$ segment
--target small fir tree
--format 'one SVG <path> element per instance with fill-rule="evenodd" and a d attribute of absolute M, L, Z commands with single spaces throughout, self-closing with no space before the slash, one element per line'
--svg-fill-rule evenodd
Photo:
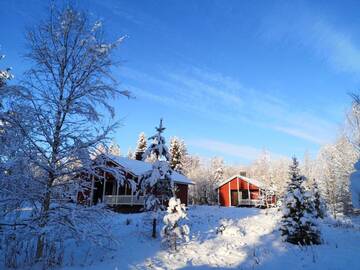
<path fill-rule="evenodd" d="M 137 160 L 143 160 L 143 156 L 147 148 L 146 136 L 145 136 L 144 132 L 141 132 L 139 135 L 139 136 L 135 152 L 134 154 L 134 158 Z"/>
<path fill-rule="evenodd" d="M 159 127 L 156 127 L 157 133 L 149 138 L 152 142 L 143 155 L 143 160 L 153 155 L 156 159 L 152 166 L 152 169 L 141 176 L 139 183 L 141 191 L 145 197 L 144 206 L 144 210 L 153 212 L 152 223 L 152 237 L 156 239 L 156 231 L 158 212 L 164 208 L 163 203 L 164 201 L 168 201 L 174 194 L 174 185 L 171 177 L 172 171 L 169 165 L 170 156 L 167 148 L 165 144 L 165 138 L 161 135 L 165 129 L 162 124 L 162 120 L 161 118 Z M 158 198 L 160 194 L 162 198 Z"/>
<path fill-rule="evenodd" d="M 305 192 L 303 185 L 304 177 L 300 175 L 298 162 L 296 158 L 293 158 L 293 162 L 290 168 L 290 182 L 284 200 L 283 216 L 282 218 L 280 230 L 282 235 L 285 239 L 288 242 L 299 245 L 305 245 L 320 244 L 320 234 L 316 226 L 314 219 L 314 208 L 312 199 L 309 194 Z"/>
<path fill-rule="evenodd" d="M 183 241 L 189 241 L 189 234 L 190 230 L 188 226 L 184 222 L 187 218 L 187 214 L 185 205 L 180 203 L 180 199 L 172 198 L 170 199 L 166 214 L 163 219 L 165 225 L 162 230 L 162 236 L 164 240 L 168 245 L 172 249 L 176 250 L 179 243 Z"/>

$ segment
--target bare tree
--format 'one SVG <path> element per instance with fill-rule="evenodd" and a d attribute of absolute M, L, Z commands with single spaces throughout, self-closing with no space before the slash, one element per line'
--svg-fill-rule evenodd
<path fill-rule="evenodd" d="M 113 120 L 104 122 L 105 118 L 113 119 L 114 111 L 108 100 L 120 95 L 130 96 L 128 92 L 118 90 L 118 85 L 111 74 L 111 68 L 118 63 L 113 61 L 112 53 L 124 39 L 121 38 L 111 44 L 105 40 L 101 22 L 91 23 L 87 14 L 69 7 L 59 10 L 51 7 L 49 18 L 27 32 L 28 50 L 26 57 L 33 66 L 26 72 L 22 87 L 16 88 L 8 99 L 6 121 L 14 132 L 22 135 L 22 142 L 17 149 L 26 160 L 26 185 L 22 184 L 23 179 L 15 179 L 9 187 L 9 177 L 14 178 L 16 174 L 4 175 L 0 192 L 6 193 L 6 200 L 1 201 L 6 216 L 20 204 L 31 206 L 31 218 L 21 219 L 21 228 L 25 228 L 38 238 L 35 245 L 37 260 L 43 260 L 49 253 L 49 246 L 56 242 L 63 246 L 63 239 L 69 238 L 89 236 L 96 240 L 96 230 L 98 222 L 94 219 L 92 230 L 86 228 L 87 224 L 94 216 L 94 212 L 85 207 L 71 203 L 77 200 L 77 192 L 88 187 L 87 181 L 79 181 L 79 176 L 97 173 L 92 166 L 91 154 L 99 143 L 106 140 L 118 123 Z M 13 225 L 20 221 L 13 220 Z"/>
<path fill-rule="evenodd" d="M 318 157 L 316 161 L 315 172 L 316 177 L 319 181 L 318 184 L 322 195 L 326 202 L 328 209 L 333 216 L 336 217 L 340 214 L 348 214 L 351 210 L 351 203 L 349 189 L 349 176 L 354 170 L 353 165 L 358 158 L 358 153 L 353 146 L 345 136 L 340 136 L 334 144 L 326 145 L 320 149 Z"/>

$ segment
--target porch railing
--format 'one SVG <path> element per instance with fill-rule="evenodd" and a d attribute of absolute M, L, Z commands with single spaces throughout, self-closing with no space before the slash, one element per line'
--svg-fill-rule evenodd
<path fill-rule="evenodd" d="M 140 197 L 129 195 L 108 195 L 104 196 L 104 203 L 110 205 L 143 205 L 144 203 L 144 196 L 138 196 Z"/>
<path fill-rule="evenodd" d="M 239 199 L 238 205 L 241 206 L 264 206 L 265 204 L 266 203 L 262 200 L 254 199 L 241 199 L 240 201 Z"/>
<path fill-rule="evenodd" d="M 269 200 L 266 201 L 265 199 L 242 199 L 238 202 L 238 206 L 248 206 L 265 207 L 271 207 L 275 205 Z"/>

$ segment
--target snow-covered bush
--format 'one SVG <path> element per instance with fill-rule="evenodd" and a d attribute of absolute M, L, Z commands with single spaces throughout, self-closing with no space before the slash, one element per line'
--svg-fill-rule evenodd
<path fill-rule="evenodd" d="M 167 213 L 163 219 L 165 225 L 164 226 L 161 234 L 164 240 L 168 245 L 172 249 L 177 250 L 178 244 L 182 241 L 189 241 L 189 235 L 190 231 L 189 226 L 183 223 L 187 218 L 187 214 L 185 205 L 180 203 L 180 199 L 173 197 L 169 200 L 169 204 L 167 209 Z"/>
<path fill-rule="evenodd" d="M 315 216 L 315 211 L 312 198 L 311 197 L 311 193 L 305 191 L 303 185 L 304 177 L 300 175 L 298 165 L 296 158 L 293 158 L 293 163 L 290 167 L 290 182 L 283 203 L 283 217 L 282 217 L 280 230 L 284 240 L 293 244 L 302 245 L 321 244 L 320 233 L 316 225 Z"/>

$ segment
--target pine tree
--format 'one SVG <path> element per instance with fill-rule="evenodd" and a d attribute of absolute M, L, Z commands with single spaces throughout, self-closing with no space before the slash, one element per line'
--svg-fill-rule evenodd
<path fill-rule="evenodd" d="M 299 166 L 297 159 L 293 157 L 293 162 L 290 168 L 290 181 L 284 201 L 283 215 L 280 230 L 286 242 L 299 245 L 305 245 L 320 244 L 320 234 L 314 221 L 314 208 L 312 200 L 309 194 L 305 192 L 303 185 L 304 177 L 300 175 Z"/>
<path fill-rule="evenodd" d="M 127 158 L 130 159 L 134 159 L 134 153 L 133 153 L 131 148 L 129 148 L 127 154 Z"/>
<path fill-rule="evenodd" d="M 139 134 L 139 136 L 135 152 L 134 154 L 134 158 L 137 160 L 143 160 L 143 155 L 147 148 L 147 144 L 146 137 L 143 131 Z"/>
<path fill-rule="evenodd" d="M 120 148 L 118 144 L 114 141 L 113 140 L 111 144 L 110 144 L 108 152 L 113 155 L 116 156 L 120 156 L 121 154 Z"/>
<path fill-rule="evenodd" d="M 152 237 L 156 239 L 156 228 L 158 212 L 164 208 L 163 203 L 164 201 L 168 201 L 174 194 L 174 185 L 171 177 L 172 171 L 169 165 L 170 155 L 165 144 L 165 138 L 161 135 L 165 129 L 162 124 L 162 120 L 161 118 L 159 127 L 155 127 L 157 133 L 148 139 L 153 141 L 144 153 L 143 160 L 144 160 L 152 155 L 156 157 L 156 161 L 152 164 L 152 169 L 140 177 L 139 182 L 140 189 L 144 196 L 145 196 L 144 207 L 146 211 L 152 211 L 153 215 L 152 222 L 153 227 L 152 232 Z M 159 198 L 159 194 L 161 194 L 161 199 Z"/>
<path fill-rule="evenodd" d="M 176 137 L 171 138 L 169 153 L 170 151 L 170 165 L 172 169 L 178 172 L 183 174 L 184 172 L 184 160 L 187 153 L 186 147 L 183 141 Z"/>
<path fill-rule="evenodd" d="M 169 204 L 167 209 L 167 213 L 163 219 L 165 225 L 162 230 L 162 236 L 171 249 L 177 250 L 177 246 L 179 242 L 183 240 L 188 241 L 189 239 L 188 235 L 190 231 L 188 226 L 184 222 L 187 218 L 186 208 L 184 204 L 181 204 L 180 199 L 172 198 L 169 200 Z"/>

